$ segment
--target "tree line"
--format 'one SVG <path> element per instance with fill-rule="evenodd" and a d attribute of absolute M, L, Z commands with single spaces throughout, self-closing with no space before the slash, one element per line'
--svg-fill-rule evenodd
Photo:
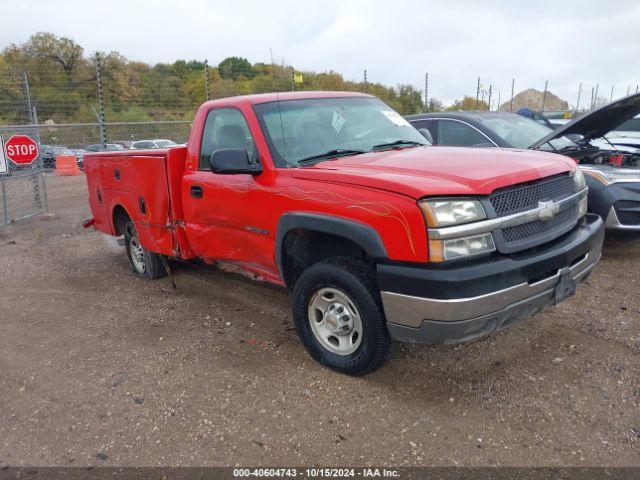
<path fill-rule="evenodd" d="M 323 72 L 301 71 L 284 64 L 252 63 L 241 57 L 228 57 L 216 65 L 208 66 L 201 60 L 177 60 L 172 63 L 158 63 L 153 65 L 128 59 L 119 53 L 113 51 L 102 55 L 101 77 L 103 88 L 106 121 L 143 121 L 192 119 L 196 109 L 205 100 L 207 88 L 211 99 L 237 95 L 291 90 L 293 84 L 295 90 L 330 90 L 367 92 L 378 97 L 403 114 L 417 113 L 425 110 L 421 93 L 410 85 L 402 84 L 392 87 L 377 83 L 354 82 L 333 71 Z M 96 56 L 87 54 L 82 46 L 71 39 L 48 33 L 35 33 L 24 43 L 8 45 L 0 54 L 0 122 L 5 124 L 28 122 L 36 115 L 39 122 L 52 121 L 56 123 L 95 122 L 98 108 Z M 429 109 L 442 108 L 438 101 L 430 101 Z M 33 108 L 29 111 L 29 102 Z"/>

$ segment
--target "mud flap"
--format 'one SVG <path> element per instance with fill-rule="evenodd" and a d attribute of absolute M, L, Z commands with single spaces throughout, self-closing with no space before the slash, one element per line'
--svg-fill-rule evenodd
<path fill-rule="evenodd" d="M 577 287 L 577 282 L 571 277 L 569 267 L 564 267 L 559 272 L 559 282 L 555 289 L 554 296 L 555 303 L 556 305 L 571 296 L 575 294 Z"/>

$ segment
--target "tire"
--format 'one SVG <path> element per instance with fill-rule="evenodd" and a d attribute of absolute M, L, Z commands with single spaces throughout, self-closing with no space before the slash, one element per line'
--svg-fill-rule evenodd
<path fill-rule="evenodd" d="M 157 279 L 167 276 L 167 271 L 162 256 L 148 250 L 141 245 L 134 223 L 130 220 L 126 225 L 124 236 L 127 256 L 131 269 L 136 275 L 149 279 Z"/>
<path fill-rule="evenodd" d="M 305 270 L 297 281 L 293 290 L 293 316 L 296 330 L 301 341 L 313 359 L 335 371 L 353 376 L 362 376 L 374 371 L 383 365 L 389 355 L 391 340 L 388 333 L 380 296 L 371 268 L 361 261 L 348 258 L 334 258 L 314 264 Z"/>

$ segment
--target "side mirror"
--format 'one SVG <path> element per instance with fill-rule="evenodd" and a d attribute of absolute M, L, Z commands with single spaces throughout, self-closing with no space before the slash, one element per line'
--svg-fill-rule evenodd
<path fill-rule="evenodd" d="M 251 161 L 248 152 L 243 149 L 218 149 L 211 155 L 210 164 L 212 172 L 218 174 L 243 174 L 258 175 L 262 173 L 262 167 L 258 161 Z"/>
<path fill-rule="evenodd" d="M 575 134 L 570 134 L 566 135 L 566 138 L 576 143 L 580 143 L 583 139 L 584 141 L 584 136 L 580 134 L 577 134 L 573 133 Z"/>
<path fill-rule="evenodd" d="M 424 128 L 417 129 L 429 143 L 431 145 L 433 145 L 434 141 L 430 131 L 428 129 Z"/>

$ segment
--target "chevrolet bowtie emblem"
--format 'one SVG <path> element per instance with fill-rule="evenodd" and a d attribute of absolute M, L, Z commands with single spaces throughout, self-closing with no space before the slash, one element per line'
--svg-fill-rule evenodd
<path fill-rule="evenodd" d="M 556 216 L 559 212 L 560 208 L 558 204 L 552 201 L 538 201 L 539 219 L 545 221 L 550 220 Z"/>

